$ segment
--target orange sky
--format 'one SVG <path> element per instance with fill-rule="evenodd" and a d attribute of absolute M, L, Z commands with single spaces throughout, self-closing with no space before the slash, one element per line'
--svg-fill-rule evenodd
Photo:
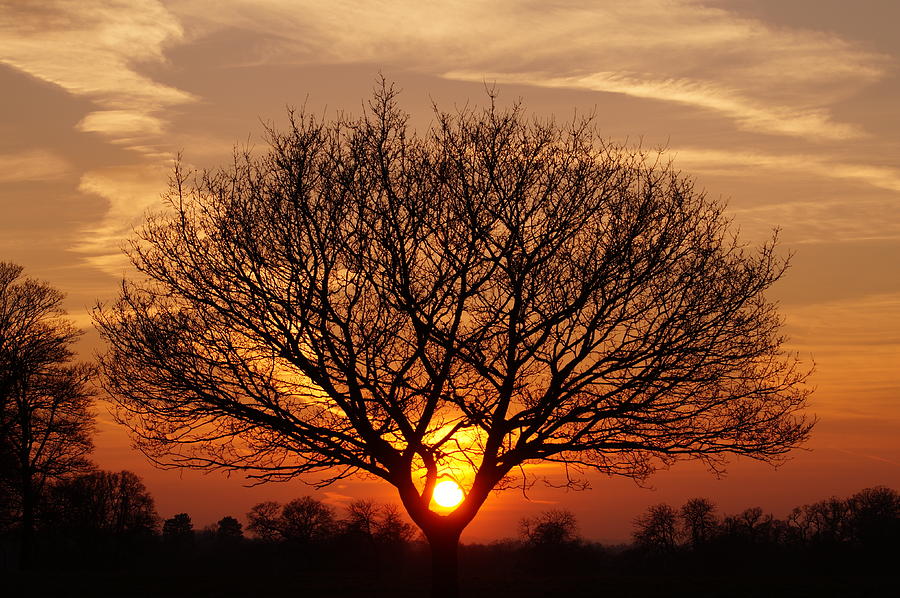
<path fill-rule="evenodd" d="M 156 205 L 175 151 L 191 165 L 210 166 L 228 160 L 234 143 L 260 143 L 260 120 L 284 122 L 285 106 L 303 104 L 317 113 L 356 112 L 380 70 L 404 90 L 401 101 L 419 128 L 427 126 L 431 100 L 445 107 L 484 100 L 483 81 L 498 83 L 501 103 L 523 98 L 531 111 L 564 119 L 593 110 L 606 135 L 669 148 L 679 167 L 693 175 L 712 197 L 728 199 L 732 217 L 747 239 L 762 239 L 774 225 L 782 228 L 783 249 L 795 252 L 792 269 L 776 288 L 792 349 L 817 365 L 812 409 L 821 419 L 808 448 L 778 470 L 741 460 L 720 481 L 693 465 L 680 465 L 651 479 L 654 490 L 639 488 L 627 480 L 593 479 L 593 490 L 577 493 L 535 488 L 528 499 L 513 491 L 492 498 L 464 538 L 470 540 L 512 536 L 521 517 L 553 506 L 575 510 L 585 536 L 610 541 L 627 540 L 631 520 L 650 504 L 708 495 L 727 513 L 758 505 L 783 516 L 791 506 L 880 484 L 900 488 L 900 44 L 900 4 L 891 0 L 761 0 L 713 1 L 667 0 L 523 2 L 444 2 L 425 7 L 414 1 L 368 2 L 282 0 L 29 2 L 0 0 L 0 259 L 16 262 L 67 292 L 70 315 L 87 328 L 90 305 L 113 296 L 124 269 L 119 247 L 146 208 Z M 311 492 L 338 507 L 352 497 L 393 498 L 383 482 L 349 482 L 318 493 L 299 483 L 243 488 L 241 478 L 152 470 L 102 408 L 96 460 L 105 469 L 129 468 L 145 477 L 163 516 L 186 510 L 199 525 L 246 512 L 256 501 L 288 499 Z M 98 345 L 96 334 L 89 330 L 82 345 L 86 357 Z"/>

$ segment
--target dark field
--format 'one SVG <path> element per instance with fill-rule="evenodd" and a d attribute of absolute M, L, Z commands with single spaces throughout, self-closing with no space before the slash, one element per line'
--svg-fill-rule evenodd
<path fill-rule="evenodd" d="M 636 521 L 632 545 L 604 545 L 578 538 L 575 518 L 562 511 L 550 511 L 522 522 L 521 538 L 459 546 L 461 597 L 481 597 L 750 598 L 875 598 L 900 596 L 900 495 L 891 489 L 867 489 L 845 500 L 834 498 L 795 509 L 787 520 L 778 520 L 756 508 L 720 519 L 709 509 L 702 518 L 693 517 L 691 508 L 712 503 L 694 499 L 678 510 L 658 504 Z M 143 598 L 415 597 L 431 595 L 431 554 L 428 543 L 387 509 L 364 526 L 353 508 L 339 524 L 330 518 L 317 534 L 284 516 L 270 524 L 283 532 L 269 535 L 258 520 L 263 510 L 256 508 L 249 514 L 256 537 L 245 537 L 237 520 L 228 516 L 214 526 L 195 532 L 186 513 L 166 520 L 162 535 L 149 527 L 122 534 L 88 525 L 73 527 L 75 510 L 65 509 L 66 518 L 37 536 L 31 569 L 21 570 L 16 534 L 0 538 L 0 574 L 3 580 L 2 596 L 52 597 Z M 295 506 L 317 507 L 315 500 L 301 500 Z"/>
<path fill-rule="evenodd" d="M 898 555 L 885 553 L 791 551 L 769 546 L 764 550 L 715 550 L 704 554 L 698 551 L 653 555 L 628 547 L 607 547 L 586 543 L 566 547 L 530 549 L 515 541 L 485 545 L 463 545 L 461 553 L 461 597 L 605 597 L 628 598 L 717 597 L 853 598 L 898 596 L 900 577 L 894 570 Z M 99 560 L 86 559 L 27 572 L 4 570 L 5 596 L 178 598 L 385 597 L 396 598 L 430 595 L 430 561 L 427 546 L 417 541 L 398 551 L 372 551 L 349 545 L 325 547 L 312 551 L 249 541 L 225 550 L 200 543 L 181 556 L 159 552 L 159 546 L 136 559 L 132 554 L 127 561 L 109 550 Z"/>
<path fill-rule="evenodd" d="M 430 583 L 425 575 L 410 575 L 401 579 L 381 580 L 364 577 L 352 572 L 333 572 L 328 575 L 293 574 L 273 571 L 244 570 L 223 574 L 200 572 L 194 574 L 163 572 L 141 575 L 125 572 L 66 572 L 10 574 L 4 584 L 13 591 L 6 596 L 65 597 L 70 596 L 125 597 L 189 597 L 193 598 L 234 597 L 318 597 L 327 598 L 428 596 Z M 744 578 L 705 576 L 615 576 L 611 575 L 492 578 L 463 576 L 461 596 L 484 597 L 516 596 L 525 597 L 549 597 L 553 596 L 658 598 L 678 596 L 715 597 L 775 597 L 808 598 L 831 597 L 851 598 L 897 596 L 898 576 L 828 576 L 799 574 L 795 576 L 756 576 Z M 273 579 L 258 579 L 262 576 L 273 576 Z"/>

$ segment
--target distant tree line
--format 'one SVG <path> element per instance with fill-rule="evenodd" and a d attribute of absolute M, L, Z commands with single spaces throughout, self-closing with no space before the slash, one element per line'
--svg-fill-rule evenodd
<path fill-rule="evenodd" d="M 259 563 L 278 564 L 311 571 L 334 571 L 352 561 L 355 572 L 367 575 L 413 571 L 427 561 L 428 548 L 397 506 L 359 499 L 350 503 L 341 511 L 309 495 L 283 503 L 269 501 L 255 504 L 245 516 L 246 530 L 239 519 L 228 514 L 214 524 L 197 530 L 187 512 L 160 519 L 150 494 L 136 473 L 95 470 L 49 484 L 36 511 L 36 555 L 41 569 L 99 567 L 139 568 L 160 566 L 189 568 Z M 842 568 L 890 566 L 900 542 L 900 493 L 885 487 L 866 488 L 847 498 L 833 498 L 795 508 L 782 520 L 757 507 L 721 517 L 715 504 L 705 498 L 693 498 L 678 508 L 665 504 L 653 505 L 634 520 L 633 543 L 623 546 L 606 546 L 581 538 L 575 514 L 566 510 L 549 510 L 521 520 L 516 539 L 463 546 L 463 565 L 475 571 L 486 570 L 490 575 L 555 574 L 632 570 L 656 573 L 702 571 L 733 572 L 762 565 L 788 570 L 799 566 L 828 567 L 839 562 Z M 16 541 L 21 523 L 6 520 L 2 527 L 5 569 L 16 567 Z"/>
<path fill-rule="evenodd" d="M 848 498 L 835 497 L 794 508 L 785 518 L 779 519 L 757 507 L 747 509 L 740 513 L 719 517 L 717 506 L 706 498 L 693 498 L 679 508 L 666 504 L 653 505 L 634 521 L 634 550 L 657 566 L 681 567 L 692 564 L 730 569 L 757 565 L 763 562 L 769 567 L 796 567 L 801 561 L 806 566 L 851 568 L 855 563 L 873 566 L 897 560 L 900 541 L 900 494 L 885 486 L 864 489 Z"/>

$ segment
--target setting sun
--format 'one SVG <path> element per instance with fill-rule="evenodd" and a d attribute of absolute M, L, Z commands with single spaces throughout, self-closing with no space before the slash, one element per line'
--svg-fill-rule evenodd
<path fill-rule="evenodd" d="M 438 483 L 435 487 L 433 493 L 433 499 L 435 503 L 442 507 L 448 508 L 457 506 L 463 499 L 464 495 L 462 490 L 458 484 L 452 480 L 445 480 Z"/>

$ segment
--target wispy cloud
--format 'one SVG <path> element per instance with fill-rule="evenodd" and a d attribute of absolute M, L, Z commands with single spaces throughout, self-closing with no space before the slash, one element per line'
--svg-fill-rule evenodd
<path fill-rule="evenodd" d="M 163 48 L 181 39 L 183 32 L 180 24 L 161 3 L 154 0 L 81 0 L 77 2 L 52 0 L 47 2 L 9 3 L 2 7 L 3 18 L 0 22 L 0 62 L 59 86 L 72 94 L 89 98 L 101 109 L 86 116 L 79 125 L 80 130 L 99 133 L 119 141 L 131 141 L 160 133 L 165 128 L 162 110 L 194 100 L 190 93 L 160 83 L 138 72 L 136 65 L 164 61 Z"/>
<path fill-rule="evenodd" d="M 215 30 L 249 30 L 256 44 L 248 44 L 242 64 L 380 64 L 460 80 L 494 79 L 498 82 L 586 89 L 680 104 L 731 120 L 740 129 L 819 140 L 845 139 L 866 134 L 857 125 L 836 120 L 830 106 L 886 74 L 886 58 L 830 34 L 770 25 L 697 0 L 633 0 L 629 2 L 582 0 L 501 0 L 492 3 L 458 0 L 434 3 L 405 0 L 359 2 L 348 0 L 224 0 L 213 7 L 204 0 L 186 0 L 165 4 L 157 0 L 49 0 L 42 2 L 4 3 L 0 9 L 0 61 L 91 101 L 97 107 L 76 125 L 80 131 L 98 134 L 160 162 L 170 111 L 197 99 L 189 92 L 167 85 L 146 74 L 148 65 L 165 64 L 167 47 L 190 42 Z M 162 172 L 154 166 L 145 171 L 93 171 L 83 176 L 80 190 L 105 197 L 112 204 L 109 214 L 88 232 L 80 248 L 116 269 L 119 239 L 165 186 Z M 900 177 L 894 168 L 836 163 L 793 155 L 792 169 L 871 184 L 894 191 L 900 189 Z M 0 167 L 0 177 L 52 176 L 61 169 L 28 158 L 30 168 Z M 679 152 L 681 163 L 701 159 L 723 168 L 734 155 Z M 762 168 L 780 169 L 777 157 L 741 154 L 746 163 Z M 759 213 L 755 216 L 781 223 L 785 214 Z M 881 234 L 893 237 L 898 231 L 886 224 Z M 839 207 L 817 204 L 815 209 L 828 212 Z M 863 231 L 852 230 L 844 236 L 856 239 Z"/>
<path fill-rule="evenodd" d="M 446 76 L 457 79 L 475 81 L 489 80 L 558 88 L 582 89 L 623 94 L 635 97 L 671 102 L 708 110 L 731 119 L 741 128 L 765 133 L 836 140 L 848 139 L 862 136 L 863 132 L 856 125 L 835 122 L 825 109 L 805 106 L 772 105 L 720 84 L 689 79 L 653 79 L 652 77 L 618 72 L 601 72 L 578 76 L 556 77 L 543 74 L 521 74 L 450 71 Z"/>
<path fill-rule="evenodd" d="M 83 231 L 84 238 L 73 248 L 88 255 L 87 262 L 102 270 L 120 276 L 127 270 L 128 262 L 121 250 L 123 243 L 139 220 L 150 208 L 159 205 L 160 193 L 165 190 L 169 169 L 163 165 L 157 166 L 136 165 L 105 168 L 91 171 L 82 176 L 79 187 L 80 192 L 97 195 L 108 201 L 109 207 L 104 217 L 98 222 Z"/>
<path fill-rule="evenodd" d="M 679 166 L 683 165 L 698 171 L 711 171 L 723 173 L 746 173 L 748 167 L 791 172 L 799 172 L 834 179 L 841 179 L 865 184 L 879 188 L 900 193 L 900 168 L 835 161 L 824 156 L 796 154 L 783 154 L 714 150 L 695 148 L 674 148 L 672 151 Z"/>
<path fill-rule="evenodd" d="M 71 172 L 71 164 L 61 157 L 54 153 L 43 149 L 36 149 L 24 152 L 12 154 L 0 154 L 0 183 L 46 180 L 59 178 Z"/>
<path fill-rule="evenodd" d="M 774 226 L 783 227 L 785 241 L 791 245 L 872 241 L 900 241 L 900 202 L 893 198 L 867 199 L 844 199 L 810 200 L 776 203 L 744 208 L 730 208 L 730 212 L 742 228 L 753 228 L 769 232 Z"/>
<path fill-rule="evenodd" d="M 821 139 L 846 139 L 864 134 L 855 125 L 835 121 L 827 107 L 862 86 L 885 76 L 886 58 L 825 33 L 774 26 L 693 0 L 635 0 L 628 2 L 502 0 L 490 3 L 454 1 L 430 4 L 409 0 L 364 3 L 341 0 L 325 3 L 308 0 L 232 0 L 211 13 L 204 2 L 184 2 L 172 7 L 188 21 L 254 30 L 268 39 L 247 61 L 323 63 L 378 62 L 457 79 L 588 89 L 690 105 L 732 119 L 740 128 L 767 133 Z"/>
<path fill-rule="evenodd" d="M 819 180 L 846 181 L 858 189 L 863 186 L 884 192 L 861 196 L 858 191 L 849 196 L 821 199 L 806 196 L 796 201 L 768 202 L 753 206 L 733 207 L 729 210 L 743 228 L 769 231 L 774 226 L 782 226 L 791 244 L 814 243 L 827 243 L 868 240 L 900 240 L 900 169 L 892 167 L 841 162 L 827 157 L 807 154 L 775 154 L 682 148 L 672 150 L 675 166 L 696 174 L 746 176 L 749 171 L 779 176 L 806 177 Z"/>
<path fill-rule="evenodd" d="M 858 298 L 837 300 L 787 308 L 787 322 L 790 336 L 801 342 L 805 338 L 812 344 L 823 346 L 870 349 L 884 345 L 900 349 L 900 293 L 885 293 L 862 296 Z"/>
<path fill-rule="evenodd" d="M 900 461 L 898 461 L 886 458 L 879 455 L 848 450 L 847 449 L 830 446 L 828 447 L 820 447 L 832 450 L 856 457 L 860 457 L 871 460 L 895 466 L 900 468 Z"/>

